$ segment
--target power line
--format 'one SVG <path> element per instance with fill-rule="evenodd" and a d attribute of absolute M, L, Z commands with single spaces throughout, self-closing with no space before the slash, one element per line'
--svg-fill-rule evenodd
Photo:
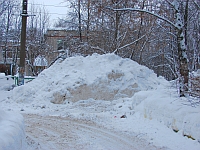
<path fill-rule="evenodd" d="M 47 5 L 35 3 L 28 3 L 28 5 L 40 6 L 49 7 L 62 8 L 69 8 L 69 6 L 64 5 L 66 6 L 52 5 Z M 66 9 L 66 13 L 61 13 L 51 12 L 47 12 L 48 14 L 53 15 L 66 16 L 67 14 L 67 9 Z M 44 14 L 46 13 L 42 11 L 40 12 L 36 11 L 34 12 L 30 10 L 26 11 L 30 14 L 33 14 L 31 13 L 36 14 Z M 11 15 L 19 15 L 19 16 L 22 14 L 14 13 Z M 4 12 L 4 14 L 7 14 L 7 12 Z M 22 4 L 23 3 L 19 4 L 22 5 Z"/>
<path fill-rule="evenodd" d="M 70 7 L 66 5 L 66 6 L 53 5 L 49 5 L 39 4 L 30 3 L 30 5 L 38 5 L 48 7 Z"/>
<path fill-rule="evenodd" d="M 65 5 L 66 6 L 52 5 L 41 4 L 35 3 L 28 3 L 31 5 L 36 6 L 49 7 L 62 8 L 69 8 L 69 6 Z M 68 14 L 66 13 L 67 14 L 58 13 L 54 12 L 56 13 L 52 12 L 48 12 L 48 14 L 53 15 L 62 15 L 63 16 Z M 40 12 L 33 12 L 36 13 L 42 13 Z M 30 10 L 29 12 L 31 12 Z"/>
<path fill-rule="evenodd" d="M 66 14 L 55 13 L 51 13 L 47 12 L 47 14 L 48 14 L 52 15 L 50 14 L 55 15 L 68 15 Z M 28 11 L 29 13 L 33 12 L 31 13 L 37 14 L 41 14 L 41 13 L 45 14 L 45 12 L 36 12 Z"/>

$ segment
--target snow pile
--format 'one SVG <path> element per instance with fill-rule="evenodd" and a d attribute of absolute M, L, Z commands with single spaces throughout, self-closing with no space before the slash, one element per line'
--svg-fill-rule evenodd
<path fill-rule="evenodd" d="M 132 97 L 136 92 L 140 91 L 144 91 L 154 89 L 163 82 L 167 82 L 162 78 L 157 78 L 156 74 L 151 70 L 145 67 L 140 65 L 133 61 L 129 59 L 124 59 L 117 56 L 113 54 L 109 54 L 103 55 L 93 54 L 92 56 L 84 57 L 74 57 L 68 58 L 62 62 L 57 63 L 52 66 L 48 69 L 44 70 L 38 77 L 38 78 L 31 82 L 31 84 L 27 84 L 14 90 L 14 98 L 17 102 L 48 101 L 50 100 L 53 103 L 59 104 L 63 103 L 67 101 L 75 102 L 81 100 L 86 100 L 91 98 L 97 100 L 112 100 L 125 97 Z"/>
<path fill-rule="evenodd" d="M 147 118 L 151 120 L 154 119 L 164 124 L 168 127 L 172 129 L 176 132 L 178 132 L 182 135 L 200 141 L 200 116 L 199 118 L 200 111 L 200 107 L 198 104 L 194 105 L 185 98 L 181 98 L 174 96 L 176 92 L 175 90 L 165 89 L 160 88 L 156 91 L 146 92 L 142 91 L 137 93 L 133 96 L 133 101 L 132 106 L 135 111 L 139 111 L 143 114 L 144 118 Z"/>
<path fill-rule="evenodd" d="M 15 85 L 14 84 L 10 84 L 12 83 L 8 81 L 9 80 L 13 80 L 9 78 L 11 77 L 9 76 L 5 76 L 5 73 L 0 73 L 0 80 L 2 81 L 6 81 L 7 80 L 7 82 L 2 83 L 0 87 L 0 90 L 5 91 L 9 91 L 13 89 Z"/>
<path fill-rule="evenodd" d="M 24 124 L 23 117 L 19 114 L 8 112 L 0 111 L 0 146 L 0 150 L 25 150 L 26 148 L 26 140 L 24 128 Z"/>
<path fill-rule="evenodd" d="M 129 59 L 124 59 L 112 54 L 101 55 L 93 54 L 92 56 L 84 57 L 70 57 L 63 61 L 58 62 L 42 72 L 37 78 L 23 86 L 17 87 L 12 91 L 12 98 L 5 100 L 6 104 L 12 100 L 18 104 L 13 106 L 18 110 L 20 106 L 24 112 L 38 113 L 50 115 L 72 116 L 76 118 L 92 120 L 102 124 L 108 127 L 109 125 L 114 128 L 125 129 L 129 128 L 130 132 L 146 134 L 146 135 L 152 142 L 165 143 L 161 140 L 166 139 L 166 143 L 170 143 L 168 146 L 176 149 L 188 140 L 187 137 L 197 139 L 193 141 L 198 148 L 194 148 L 199 150 L 200 134 L 200 120 L 199 116 L 200 112 L 200 108 L 199 103 L 193 104 L 189 101 L 187 99 L 178 97 L 178 94 L 174 85 L 163 78 L 158 76 L 151 70 Z M 139 119 L 144 120 L 136 116 L 143 116 L 147 123 L 155 121 L 159 124 L 154 127 L 154 125 L 144 124 L 143 125 L 137 124 Z M 160 137 L 163 136 L 168 136 L 174 133 L 172 129 L 179 133 L 173 139 L 180 138 L 181 144 L 176 143 L 169 137 Z M 117 119 L 124 114 L 128 117 L 126 118 L 127 124 L 117 123 Z M 167 134 L 158 134 L 157 130 L 163 131 Z M 190 147 L 191 141 L 190 141 L 187 147 Z M 165 127 L 160 129 L 160 125 Z M 64 104 L 62 105 L 53 105 L 55 104 Z M 170 130 L 170 133 L 166 133 Z"/>
<path fill-rule="evenodd" d="M 5 73 L 0 73 L 0 79 L 6 78 L 5 77 Z"/>

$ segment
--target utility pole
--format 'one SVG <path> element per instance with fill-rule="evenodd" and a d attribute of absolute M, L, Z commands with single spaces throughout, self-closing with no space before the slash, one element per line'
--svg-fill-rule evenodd
<path fill-rule="evenodd" d="M 21 35 L 21 44 L 20 48 L 21 46 L 20 53 L 20 58 L 19 71 L 18 86 L 23 85 L 24 85 L 24 79 L 25 67 L 25 63 L 26 49 L 25 51 L 26 47 L 25 48 L 26 44 L 26 27 L 28 14 L 27 13 L 27 0 L 23 0 L 22 7 L 22 15 L 21 13 L 22 19 Z"/>

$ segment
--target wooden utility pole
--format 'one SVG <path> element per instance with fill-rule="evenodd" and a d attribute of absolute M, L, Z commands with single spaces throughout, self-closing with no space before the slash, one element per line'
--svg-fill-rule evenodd
<path fill-rule="evenodd" d="M 26 32 L 27 16 L 28 16 L 27 11 L 27 0 L 23 0 L 22 7 L 22 12 L 21 17 L 22 15 L 22 21 L 21 36 L 21 41 L 20 58 L 19 71 L 18 86 L 19 86 L 24 84 L 24 80 L 25 66 L 25 62 L 26 50 L 25 52 L 26 46 L 25 48 L 26 44 Z"/>

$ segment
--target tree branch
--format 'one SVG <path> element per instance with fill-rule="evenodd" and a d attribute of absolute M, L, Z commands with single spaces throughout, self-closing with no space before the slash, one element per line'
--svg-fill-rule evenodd
<path fill-rule="evenodd" d="M 105 54 L 107 53 L 105 52 L 104 49 L 101 48 L 97 46 L 98 47 L 91 46 L 90 48 L 99 50 Z"/>
<path fill-rule="evenodd" d="M 177 28 L 177 26 L 172 22 L 166 18 L 164 18 L 164 17 L 154 13 L 147 10 L 132 8 L 122 8 L 120 9 L 113 9 L 111 10 L 118 11 L 132 11 L 143 12 L 149 14 L 158 18 L 168 23 L 174 27 Z"/>
<path fill-rule="evenodd" d="M 138 39 L 132 42 L 121 47 L 112 52 L 113 53 L 115 53 L 119 50 L 131 45 L 142 39 L 142 38 L 146 36 L 146 34 L 142 36 Z"/>
<path fill-rule="evenodd" d="M 195 0 L 193 0 L 194 3 L 196 7 L 200 10 L 200 4 L 199 6 Z"/>

